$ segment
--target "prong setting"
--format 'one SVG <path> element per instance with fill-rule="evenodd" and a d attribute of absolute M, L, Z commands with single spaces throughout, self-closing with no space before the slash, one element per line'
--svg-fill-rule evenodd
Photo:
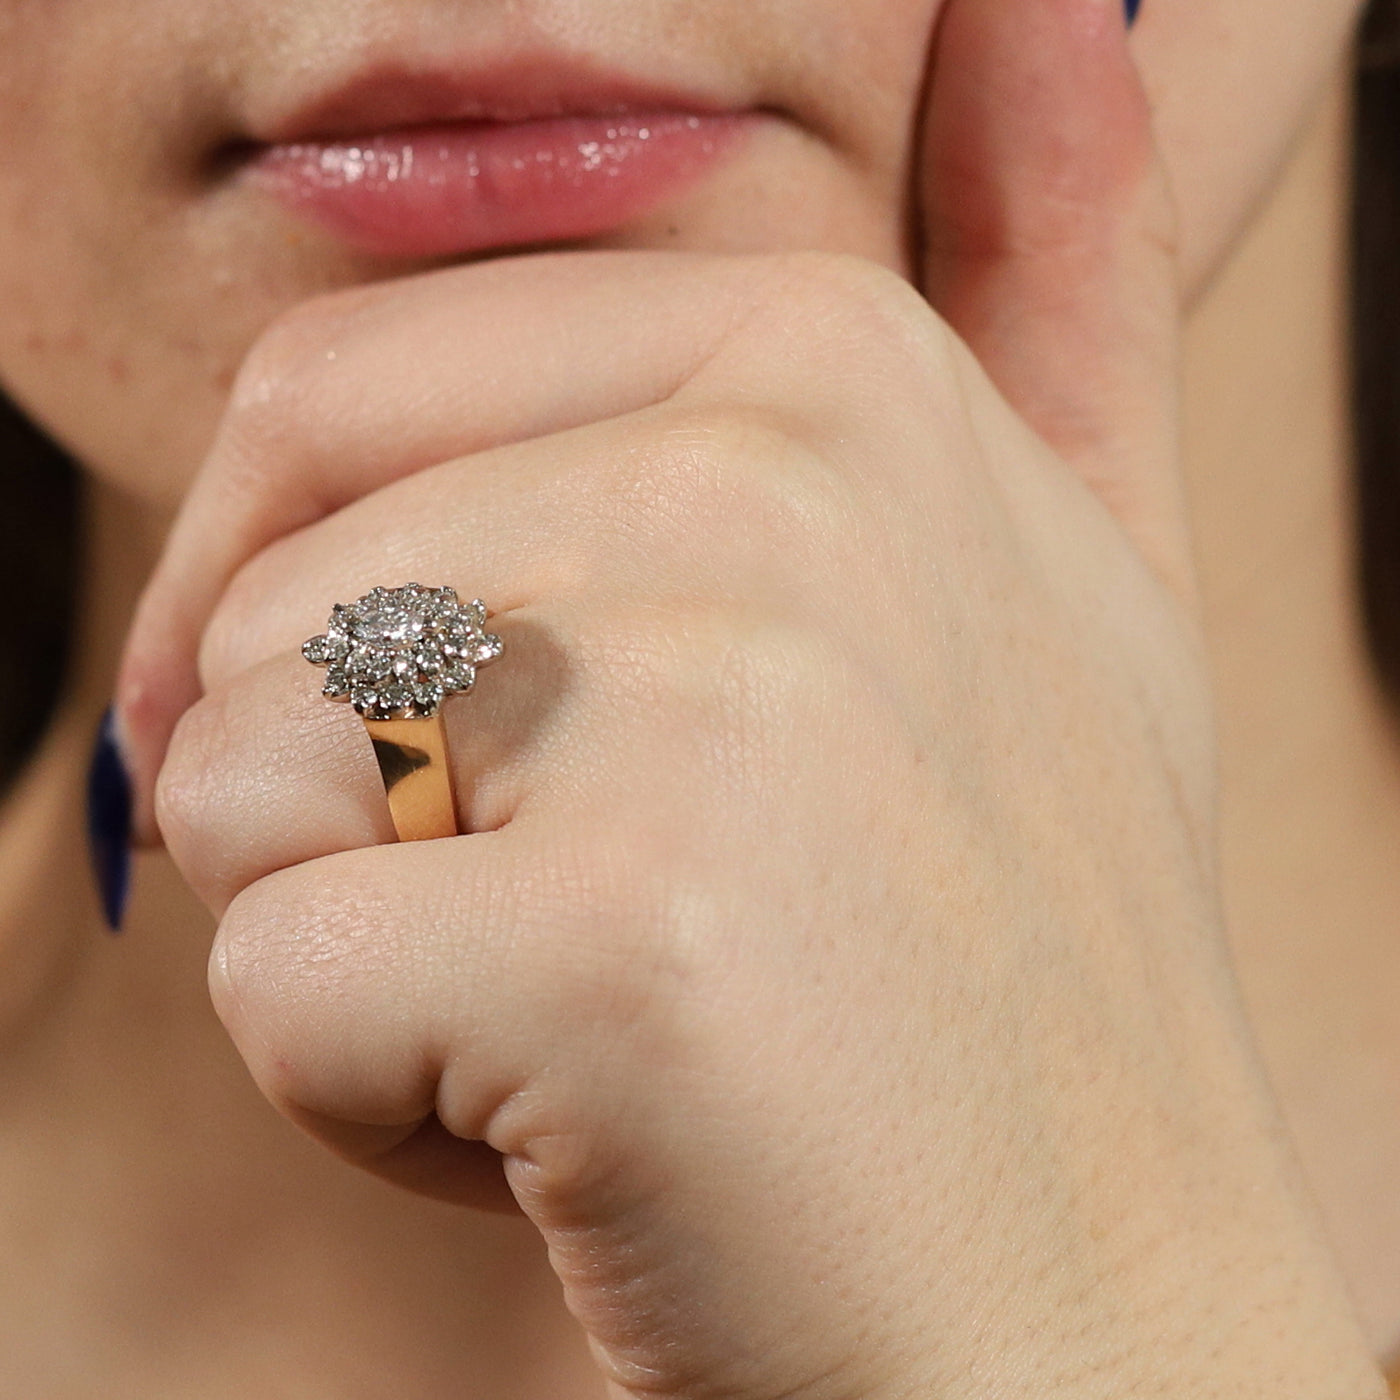
<path fill-rule="evenodd" d="M 351 604 L 335 604 L 328 618 L 326 632 L 306 639 L 301 653 L 309 663 L 327 668 L 322 694 L 334 700 L 348 701 L 365 719 L 433 718 L 446 697 L 471 691 L 478 668 L 503 654 L 502 638 L 483 630 L 489 612 L 481 598 L 462 605 L 454 589 L 410 583 L 398 588 L 375 587 Z"/>

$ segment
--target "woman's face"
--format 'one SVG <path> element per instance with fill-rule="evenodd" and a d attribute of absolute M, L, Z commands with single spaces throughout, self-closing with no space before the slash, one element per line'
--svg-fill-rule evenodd
<path fill-rule="evenodd" d="M 848 250 L 903 269 L 910 164 L 929 40 L 942 0 L 122 0 L 0 0 L 0 382 L 93 469 L 156 503 L 174 502 L 202 456 L 237 367 L 252 340 L 277 312 L 318 292 L 521 243 L 754 250 L 802 247 Z M 1134 41 L 1158 115 L 1160 139 L 1177 188 L 1192 286 L 1220 260 L 1341 51 L 1360 0 L 1145 0 Z M 581 126 L 541 125 L 513 145 L 442 124 L 472 114 L 541 119 L 582 112 Z M 599 110 L 622 103 L 642 114 L 611 143 L 598 137 Z M 419 129 L 407 139 L 371 140 L 406 123 Z"/>

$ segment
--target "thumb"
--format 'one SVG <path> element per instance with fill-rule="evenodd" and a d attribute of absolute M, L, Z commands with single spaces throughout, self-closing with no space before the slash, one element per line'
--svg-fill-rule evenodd
<path fill-rule="evenodd" d="M 1153 136 L 1149 106 L 1129 50 L 1123 0 L 948 0 L 935 33 L 917 176 L 920 226 L 919 268 L 926 297 L 969 346 L 1006 399 L 1104 502 L 1157 573 L 1180 597 L 1193 597 L 1191 558 L 1177 445 L 1178 288 L 1175 210 Z"/>

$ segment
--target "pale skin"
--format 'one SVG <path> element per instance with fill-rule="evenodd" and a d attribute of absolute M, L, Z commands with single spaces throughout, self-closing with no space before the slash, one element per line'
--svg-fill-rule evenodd
<path fill-rule="evenodd" d="M 1000 0 L 958 0 L 929 126 L 983 142 L 963 193 L 1046 219 L 1036 133 L 1109 129 L 1074 165 L 1101 177 L 1090 238 L 1037 268 L 969 259 L 948 173 L 924 198 L 945 239 L 916 267 L 901 264 L 896 145 L 879 146 L 846 108 L 853 167 L 786 145 L 753 159 L 801 162 L 814 202 L 766 237 L 870 261 L 604 259 L 463 269 L 341 300 L 314 302 L 259 337 L 274 312 L 367 271 L 300 253 L 232 273 L 263 293 L 214 318 L 168 268 L 167 335 L 148 335 L 72 217 L 70 247 L 13 229 L 6 273 L 31 291 L 6 334 L 5 379 L 90 460 L 99 483 L 84 660 L 61 721 L 5 815 L 6 1097 L 23 1130 L 5 1136 L 7 1348 L 34 1394 L 624 1394 L 731 1395 L 1375 1395 L 1370 1359 L 1400 1333 L 1398 1147 L 1383 1106 L 1400 1045 L 1334 1029 L 1383 1021 L 1395 887 L 1396 792 L 1388 726 L 1357 658 L 1345 587 L 1335 281 L 1343 128 L 1315 99 L 1335 73 L 1348 7 L 1147 9 L 1130 55 L 1087 0 L 1045 7 L 1086 21 L 1051 32 Z M 517 645 L 468 703 L 482 732 L 466 815 L 492 835 L 420 849 L 387 846 L 382 799 L 348 743 L 354 716 L 316 706 L 294 646 L 384 545 L 385 500 L 406 524 L 390 547 L 430 572 L 457 569 L 467 520 L 474 580 Z M 211 447 L 123 673 L 139 783 L 170 850 L 144 853 L 125 941 L 105 943 L 73 867 L 76 792 L 91 724 L 117 677 L 119 643 L 193 459 Z M 271 1111 L 267 1098 L 352 1159 L 401 1139 L 436 1094 L 448 1126 L 504 1152 L 530 1220 L 425 1200 L 346 1165 Z M 1197 307 L 1185 341 L 1189 537 L 1174 450 L 1177 287 L 1137 71 L 1143 73 L 1180 218 L 1186 284 L 1198 292 L 1302 123 L 1310 134 L 1266 218 Z M 417 370 L 478 383 L 454 306 L 501 305 L 487 352 L 508 390 L 461 413 L 404 412 L 405 383 L 356 367 L 410 346 Z M 299 435 L 339 424 L 327 347 L 371 420 L 333 453 L 346 499 L 300 534 L 287 534 Z M 520 377 L 572 316 L 591 326 L 643 276 L 649 310 L 608 363 Z M 498 1159 L 449 1140 L 450 1153 L 376 1169 L 454 1198 L 502 1204 Z M 714 187 L 673 221 L 697 250 L 755 247 Z M 1218 957 L 1229 931 L 1253 1028 L 1302 1152 L 1298 1175 Z M 993 63 L 1044 79 L 1040 111 L 977 103 Z M 927 13 L 838 7 L 904 56 Z M 1203 639 L 1217 666 L 1223 887 L 1212 877 L 1216 793 Z M 470 928 L 405 894 L 408 869 L 473 912 Z M 243 557 L 218 558 L 240 508 L 274 522 Z M 240 497 L 226 483 L 273 440 L 288 454 Z M 774 352 L 815 323 L 828 337 L 794 360 Z M 1319 1195 L 1339 1270 L 1310 1219 L 1304 1182 Z M 333 957 L 301 959 L 292 921 Z M 540 1231 L 583 1328 L 564 1313 Z M 176 618 L 174 582 L 208 606 Z M 658 226 L 611 240 L 635 248 L 663 238 Z M 892 273 L 928 289 L 936 317 Z M 217 531 L 199 512 L 222 491 Z"/>

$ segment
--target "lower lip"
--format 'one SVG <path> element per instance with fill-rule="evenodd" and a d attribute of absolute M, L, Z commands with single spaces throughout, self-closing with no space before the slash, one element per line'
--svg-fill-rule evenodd
<path fill-rule="evenodd" d="M 263 149 L 248 166 L 248 178 L 361 251 L 392 257 L 435 257 L 582 238 L 614 230 L 680 192 L 729 147 L 750 123 L 743 115 L 678 113 L 673 111 L 548 119 L 507 123 L 463 123 L 407 128 L 363 139 L 281 144 Z"/>

